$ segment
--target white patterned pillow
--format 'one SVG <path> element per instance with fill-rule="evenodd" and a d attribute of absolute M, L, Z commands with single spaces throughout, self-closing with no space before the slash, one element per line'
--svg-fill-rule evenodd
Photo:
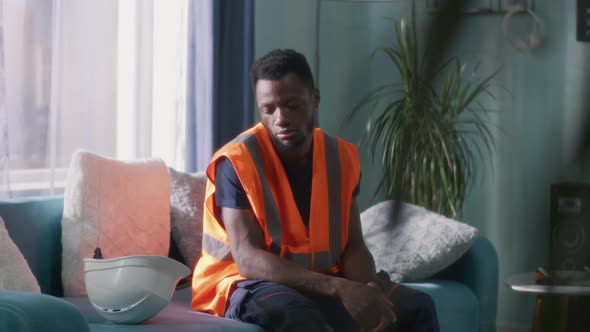
<path fill-rule="evenodd" d="M 170 199 L 171 203 L 171 226 L 172 236 L 187 266 L 193 270 L 201 254 L 203 226 L 202 222 L 203 216 L 203 208 L 207 179 L 205 172 L 200 172 L 192 174 L 177 171 L 170 168 L 171 195 Z"/>
<path fill-rule="evenodd" d="M 432 276 L 452 264 L 466 252 L 476 239 L 478 232 L 476 228 L 453 220 L 418 206 L 406 203 L 397 203 L 390 200 L 375 205 L 364 211 L 361 215 L 362 228 L 365 241 L 375 260 L 377 269 L 381 269 L 388 272 L 393 281 L 411 281 L 424 279 Z"/>
<path fill-rule="evenodd" d="M 62 279 L 65 296 L 79 296 L 87 294 L 84 284 L 83 258 L 92 257 L 96 247 L 100 246 L 104 259 L 130 255 L 155 255 L 168 256 L 170 233 L 170 183 L 166 166 L 162 160 L 152 160 L 125 162 L 102 157 L 88 152 L 78 151 L 73 156 L 68 172 L 64 196 L 64 208 L 62 222 Z"/>
<path fill-rule="evenodd" d="M 26 291 L 31 292 L 40 293 L 40 287 L 26 260 L 7 232 L 3 219 L 0 216 L 0 290 Z"/>

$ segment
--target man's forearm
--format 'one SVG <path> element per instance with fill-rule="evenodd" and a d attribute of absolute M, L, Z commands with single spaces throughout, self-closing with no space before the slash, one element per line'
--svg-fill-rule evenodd
<path fill-rule="evenodd" d="M 364 241 L 358 208 L 356 200 L 354 198 L 351 206 L 350 213 L 348 243 L 341 258 L 342 269 L 342 273 L 345 278 L 366 284 L 369 282 L 378 280 L 374 260 Z"/>
<path fill-rule="evenodd" d="M 301 291 L 330 296 L 334 297 L 338 295 L 338 289 L 343 281 L 343 279 L 307 270 L 288 260 L 261 249 L 253 248 L 246 253 L 240 253 L 241 258 L 238 258 L 238 266 L 241 275 L 249 279 L 258 279 L 271 281 L 285 285 Z"/>
<path fill-rule="evenodd" d="M 348 279 L 364 283 L 378 280 L 374 260 L 371 254 L 366 247 L 359 247 L 354 249 L 349 248 L 345 252 L 342 258 L 343 276 Z"/>

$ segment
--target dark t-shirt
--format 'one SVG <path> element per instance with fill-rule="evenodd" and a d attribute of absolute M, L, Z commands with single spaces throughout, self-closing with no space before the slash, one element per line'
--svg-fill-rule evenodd
<path fill-rule="evenodd" d="M 226 157 L 218 161 L 216 167 L 215 185 L 216 189 L 215 194 L 215 199 L 217 207 L 224 207 L 240 209 L 249 209 L 250 205 L 247 196 L 231 162 Z M 309 218 L 312 184 L 312 163 L 303 168 L 296 165 L 291 165 L 283 163 L 284 168 L 300 215 L 306 227 L 309 225 Z M 360 191 L 359 185 L 361 179 L 357 184 L 353 193 L 353 197 L 357 196 Z"/>

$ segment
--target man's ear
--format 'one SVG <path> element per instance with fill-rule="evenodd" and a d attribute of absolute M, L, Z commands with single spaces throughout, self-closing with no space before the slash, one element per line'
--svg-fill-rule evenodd
<path fill-rule="evenodd" d="M 317 110 L 318 107 L 320 102 L 320 94 L 319 89 L 315 88 L 314 89 L 312 95 L 314 106 L 315 109 Z"/>
<path fill-rule="evenodd" d="M 317 127 L 319 126 L 318 119 L 318 114 L 320 99 L 320 94 L 319 89 L 315 88 L 314 87 L 312 94 L 313 109 L 314 115 L 314 126 Z"/>

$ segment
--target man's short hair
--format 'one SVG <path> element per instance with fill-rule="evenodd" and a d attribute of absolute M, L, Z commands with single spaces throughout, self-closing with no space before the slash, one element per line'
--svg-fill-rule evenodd
<path fill-rule="evenodd" d="M 251 69 L 251 83 L 254 90 L 259 79 L 260 80 L 279 80 L 289 73 L 294 73 L 306 84 L 311 91 L 315 88 L 313 76 L 309 65 L 304 55 L 292 49 L 275 49 L 256 60 Z"/>

